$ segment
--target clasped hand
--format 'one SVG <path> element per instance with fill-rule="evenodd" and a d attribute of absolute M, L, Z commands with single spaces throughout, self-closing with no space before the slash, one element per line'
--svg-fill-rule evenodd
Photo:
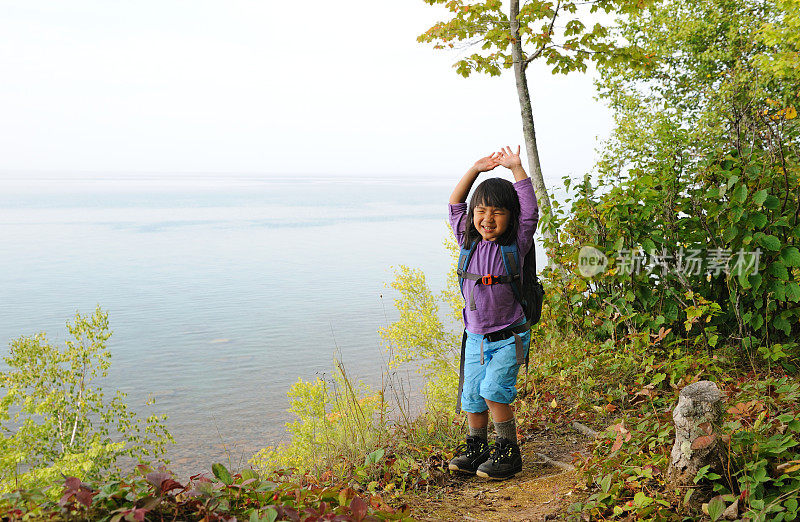
<path fill-rule="evenodd" d="M 510 147 L 503 147 L 500 152 L 495 152 L 488 156 L 481 158 L 475 162 L 473 168 L 479 173 L 493 170 L 497 166 L 501 165 L 512 170 L 516 166 L 521 166 L 520 154 L 521 148 L 519 145 L 515 154 Z"/>

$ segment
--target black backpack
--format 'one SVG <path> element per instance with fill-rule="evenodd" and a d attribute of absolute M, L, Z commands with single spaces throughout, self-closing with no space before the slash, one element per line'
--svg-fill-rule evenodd
<path fill-rule="evenodd" d="M 509 283 L 517 300 L 522 306 L 526 318 L 532 327 L 540 320 L 544 296 L 544 290 L 536 272 L 536 259 L 535 244 L 533 244 L 524 258 L 522 275 L 519 271 L 519 253 L 517 245 L 514 243 L 510 245 L 501 245 L 501 255 L 507 276 L 495 276 L 495 283 Z M 463 279 L 485 278 L 490 276 L 473 275 L 467 272 L 468 264 L 478 242 L 476 239 L 469 248 L 462 248 L 459 256 L 458 267 L 459 287 L 463 293 Z M 475 304 L 470 295 L 470 303 Z"/>

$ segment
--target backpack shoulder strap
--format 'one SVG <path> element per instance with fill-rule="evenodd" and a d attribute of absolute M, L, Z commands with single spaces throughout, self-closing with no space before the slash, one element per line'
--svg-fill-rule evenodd
<path fill-rule="evenodd" d="M 462 294 L 464 298 L 463 289 L 463 274 L 466 273 L 471 257 L 474 252 L 478 242 L 476 239 L 468 248 L 461 248 L 457 267 L 457 272 L 459 283 L 459 288 Z"/>
<path fill-rule="evenodd" d="M 510 245 L 501 245 L 501 257 L 507 274 L 512 277 L 510 284 L 513 292 L 518 302 L 524 303 L 521 292 L 521 277 L 519 251 L 516 242 L 515 242 Z"/>

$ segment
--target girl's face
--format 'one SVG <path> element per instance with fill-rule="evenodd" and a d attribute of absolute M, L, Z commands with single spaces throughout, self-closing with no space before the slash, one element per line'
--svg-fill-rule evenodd
<path fill-rule="evenodd" d="M 494 241 L 504 233 L 508 229 L 510 217 L 510 211 L 502 207 L 493 207 L 479 204 L 474 208 L 473 225 L 485 241 Z"/>

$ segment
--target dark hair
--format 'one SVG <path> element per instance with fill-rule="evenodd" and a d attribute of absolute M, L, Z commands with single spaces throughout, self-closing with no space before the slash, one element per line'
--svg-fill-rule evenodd
<path fill-rule="evenodd" d="M 504 179 L 495 177 L 487 179 L 477 186 L 469 203 L 464 247 L 468 248 L 473 242 L 482 238 L 474 225 L 474 215 L 475 207 L 479 205 L 504 208 L 510 212 L 509 225 L 507 229 L 495 242 L 502 245 L 512 244 L 516 239 L 519 226 L 520 207 L 518 195 L 511 182 Z"/>

